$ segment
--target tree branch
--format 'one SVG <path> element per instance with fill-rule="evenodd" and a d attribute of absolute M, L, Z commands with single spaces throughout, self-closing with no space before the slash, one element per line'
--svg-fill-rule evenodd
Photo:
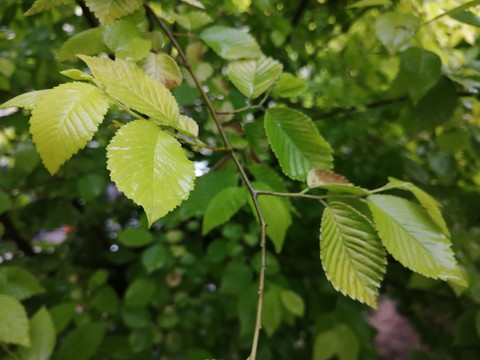
<path fill-rule="evenodd" d="M 258 298 L 256 322 L 252 344 L 251 352 L 249 360 L 255 360 L 257 352 L 260 329 L 261 329 L 261 318 L 263 302 L 264 281 L 266 265 L 266 225 L 257 197 L 257 191 L 253 186 L 248 177 L 242 165 L 225 132 L 217 115 L 217 112 L 206 92 L 205 92 L 199 79 L 193 70 L 183 50 L 170 30 L 166 25 L 155 13 L 150 7 L 146 1 L 144 5 L 147 12 L 155 22 L 159 25 L 170 40 L 172 45 L 177 51 L 185 67 L 190 74 L 206 105 L 214 121 L 222 139 L 226 147 L 231 149 L 229 152 L 251 197 L 260 223 L 261 235 L 260 241 L 262 258 L 258 291 Z"/>

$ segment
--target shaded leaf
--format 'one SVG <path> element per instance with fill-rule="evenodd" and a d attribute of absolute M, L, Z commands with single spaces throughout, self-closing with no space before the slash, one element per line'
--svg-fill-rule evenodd
<path fill-rule="evenodd" d="M 333 202 L 326 207 L 322 217 L 320 246 L 322 262 L 327 277 L 332 283 L 334 287 L 342 293 L 376 308 L 376 299 L 382 278 L 385 271 L 386 255 L 373 226 L 368 219 L 352 207 L 339 202 Z"/>
<path fill-rule="evenodd" d="M 449 237 L 450 235 L 448 228 L 442 215 L 440 209 L 440 204 L 432 197 L 427 193 L 413 184 L 409 182 L 404 182 L 389 176 L 389 184 L 401 189 L 411 192 L 417 199 L 430 216 L 433 221 L 435 222 L 445 235 Z"/>
<path fill-rule="evenodd" d="M 334 329 L 324 331 L 316 335 L 313 346 L 313 360 L 329 360 L 332 356 L 336 354 L 338 344 L 342 340 L 337 336 L 339 335 Z"/>
<path fill-rule="evenodd" d="M 114 52 L 116 57 L 133 61 L 137 61 L 145 57 L 149 52 L 151 48 L 151 41 L 143 38 L 138 28 L 131 22 L 124 20 L 117 20 L 105 26 L 103 38 L 106 45 Z"/>
<path fill-rule="evenodd" d="M 140 65 L 145 73 L 163 84 L 167 89 L 171 89 L 180 85 L 182 81 L 182 76 L 179 68 L 176 62 L 172 57 L 167 54 L 163 53 L 153 54 L 155 53 L 150 53 L 141 63 Z"/>
<path fill-rule="evenodd" d="M 182 14 L 176 14 L 175 19 L 179 25 L 186 29 L 190 31 L 198 29 L 214 21 L 208 14 L 202 11 L 193 11 L 188 13 Z"/>
<path fill-rule="evenodd" d="M 450 14 L 449 16 L 454 19 L 463 23 L 474 26 L 479 27 L 480 27 L 480 18 L 471 12 L 467 11 L 462 11 L 464 12 L 459 12 Z"/>
<path fill-rule="evenodd" d="M 263 298 L 262 321 L 262 328 L 264 329 L 268 336 L 272 336 L 280 325 L 282 318 L 282 309 L 281 296 L 280 289 L 275 286 L 270 286 L 264 293 Z"/>
<path fill-rule="evenodd" d="M 104 52 L 108 52 L 108 48 L 103 41 L 103 34 L 105 29 L 102 27 L 95 27 L 97 28 L 88 29 L 78 33 L 69 38 L 61 47 L 57 56 L 59 61 L 72 60 L 79 54 L 90 55 L 95 55 Z"/>
<path fill-rule="evenodd" d="M 89 8 L 95 15 L 104 26 L 111 22 L 119 18 L 132 13 L 138 9 L 142 6 L 142 0 L 85 0 L 86 4 Z"/>
<path fill-rule="evenodd" d="M 118 233 L 118 238 L 119 242 L 126 246 L 133 247 L 142 247 L 150 243 L 154 240 L 152 233 L 147 230 L 140 228 L 131 228 L 122 231 Z"/>
<path fill-rule="evenodd" d="M 25 16 L 29 16 L 32 15 L 48 10 L 52 9 L 61 5 L 66 4 L 70 2 L 70 0 L 36 0 L 30 8 L 25 12 Z"/>
<path fill-rule="evenodd" d="M 435 21 L 442 17 L 446 16 L 450 16 L 453 14 L 459 13 L 464 11 L 470 8 L 475 6 L 480 5 L 480 0 L 473 0 L 458 6 L 454 8 L 444 12 L 432 19 L 425 23 L 427 24 L 431 22 Z"/>
<path fill-rule="evenodd" d="M 29 327 L 29 322 L 24 308 L 21 303 L 20 303 L 12 297 L 6 295 L 0 294 L 0 342 L 26 346 L 30 346 Z"/>
<path fill-rule="evenodd" d="M 0 268 L 0 293 L 11 296 L 18 300 L 23 300 L 35 295 L 45 292 L 45 290 L 38 282 L 38 281 L 34 275 L 28 271 L 16 266 L 4 266 Z"/>
<path fill-rule="evenodd" d="M 51 317 L 48 311 L 45 307 L 41 307 L 33 316 L 30 320 L 30 340 L 31 344 L 30 347 L 19 346 L 18 353 L 21 360 L 49 360 L 55 347 L 57 337 L 54 325 Z"/>
<path fill-rule="evenodd" d="M 360 8 L 373 6 L 386 5 L 391 5 L 393 1 L 389 0 L 360 0 L 347 7 L 347 9 L 350 8 Z"/>
<path fill-rule="evenodd" d="M 386 48 L 392 53 L 402 49 L 406 45 L 407 45 L 420 27 L 420 20 L 415 16 L 411 14 L 405 14 L 394 12 L 388 12 L 379 16 L 376 22 L 375 28 L 376 30 L 376 35 Z"/>
<path fill-rule="evenodd" d="M 265 119 L 265 128 L 269 142 L 277 158 L 284 173 L 292 179 L 301 180 L 305 180 L 310 169 L 319 168 L 328 169 L 332 167 L 332 163 L 333 159 L 331 154 L 332 150 L 330 146 L 319 133 L 311 119 L 302 113 L 286 108 L 271 108 L 266 112 Z"/>
<path fill-rule="evenodd" d="M 108 163 L 107 167 L 110 171 L 112 180 L 116 183 L 119 190 L 124 192 L 126 196 L 144 208 L 150 225 L 173 209 L 186 199 L 193 187 L 193 182 L 195 178 L 193 163 L 189 161 L 177 140 L 159 129 L 156 125 L 144 120 L 136 120 L 125 125 L 116 133 L 107 148 Z"/>
<path fill-rule="evenodd" d="M 156 289 L 156 284 L 152 279 L 144 278 L 137 278 L 130 284 L 125 293 L 125 306 L 147 306 L 151 301 Z"/>
<path fill-rule="evenodd" d="M 0 105 L 0 108 L 19 107 L 25 108 L 31 110 L 32 110 L 39 100 L 46 94 L 51 90 L 45 89 L 47 90 L 41 90 L 28 92 L 17 96 L 4 103 Z"/>
<path fill-rule="evenodd" d="M 50 90 L 41 97 L 32 112 L 30 123 L 30 131 L 37 150 L 45 166 L 51 174 L 56 173 L 60 166 L 79 150 L 83 148 L 96 132 L 109 107 L 109 101 L 97 87 L 85 83 L 74 82 L 63 84 Z"/>
<path fill-rule="evenodd" d="M 75 309 L 77 305 L 75 302 L 67 302 L 56 305 L 50 309 L 50 314 L 56 330 L 57 334 L 61 333 L 68 326 L 70 322 L 73 318 L 75 314 Z"/>
<path fill-rule="evenodd" d="M 284 306 L 288 311 L 294 315 L 299 316 L 303 316 L 305 311 L 305 305 L 303 299 L 295 292 L 291 290 L 287 289 L 281 289 L 280 295 L 282 302 Z"/>
<path fill-rule="evenodd" d="M 202 233 L 204 235 L 214 228 L 226 222 L 247 203 L 247 193 L 245 187 L 230 187 L 222 190 L 218 193 L 213 198 L 208 204 L 206 208 L 203 220 Z"/>
<path fill-rule="evenodd" d="M 205 6 L 198 0 L 180 0 L 187 3 L 193 6 L 203 9 L 205 9 Z"/>
<path fill-rule="evenodd" d="M 329 170 L 319 169 L 313 169 L 308 173 L 307 180 L 307 184 L 309 188 L 321 188 L 330 191 L 334 192 L 355 194 L 362 195 L 366 195 L 370 193 L 367 190 L 357 187 L 352 184 L 345 178 L 341 175 Z"/>
<path fill-rule="evenodd" d="M 273 95 L 285 98 L 289 98 L 298 96 L 305 92 L 309 88 L 305 80 L 301 78 L 295 76 L 289 73 L 283 72 L 279 77 L 278 81 L 276 85 L 273 90 L 272 95 Z"/>
<path fill-rule="evenodd" d="M 107 326 L 107 323 L 87 323 L 76 328 L 76 329 L 69 333 L 65 340 L 61 344 L 58 353 L 58 358 L 62 360 L 89 360 L 96 352 L 104 337 Z"/>
<path fill-rule="evenodd" d="M 457 266 L 449 239 L 443 233 L 426 212 L 414 203 L 398 197 L 387 195 L 374 195 L 367 198 L 377 229 L 383 244 L 393 257 L 408 268 L 425 276 L 445 280 L 450 280 L 465 286 L 466 284 Z"/>
<path fill-rule="evenodd" d="M 244 60 L 231 63 L 228 68 L 228 77 L 242 94 L 251 99 L 255 99 L 271 87 L 277 79 L 282 70 L 282 66 L 279 62 L 267 57 L 262 57 L 256 60 Z"/>
<path fill-rule="evenodd" d="M 131 108 L 144 114 L 166 125 L 176 127 L 178 120 L 179 111 L 177 102 L 171 93 L 160 83 L 156 81 L 145 73 L 134 63 L 118 59 L 114 61 L 106 58 L 99 58 L 84 56 L 79 56 L 82 60 L 86 62 L 96 79 L 100 81 L 105 87 L 108 93 L 122 103 L 126 104 Z"/>
<path fill-rule="evenodd" d="M 259 58 L 262 54 L 259 46 L 254 38 L 249 34 L 238 29 L 220 26 L 213 26 L 205 30 L 200 34 L 200 38 L 219 56 L 227 60 L 236 60 L 244 58 Z"/>
<path fill-rule="evenodd" d="M 152 272 L 161 268 L 164 266 L 168 258 L 169 253 L 166 247 L 163 245 L 157 244 L 159 245 L 154 245 L 145 250 L 142 254 L 141 260 L 144 267 L 147 273 L 152 273 Z"/>

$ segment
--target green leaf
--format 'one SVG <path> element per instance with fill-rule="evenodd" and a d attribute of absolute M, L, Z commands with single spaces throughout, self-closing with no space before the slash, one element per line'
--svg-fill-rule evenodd
<path fill-rule="evenodd" d="M 388 12 L 379 16 L 376 22 L 375 28 L 376 30 L 376 35 L 389 52 L 393 53 L 398 51 L 408 44 L 420 27 L 420 20 L 415 16 L 411 14 L 405 14 L 393 12 Z"/>
<path fill-rule="evenodd" d="M 104 85 L 108 93 L 122 103 L 137 111 L 142 113 L 166 125 L 176 127 L 178 122 L 179 111 L 177 102 L 171 93 L 160 83 L 156 81 L 145 73 L 134 63 L 118 59 L 114 61 L 106 58 L 99 58 L 84 56 L 79 56 L 82 60 L 86 62 L 96 79 Z"/>
<path fill-rule="evenodd" d="M 450 16 L 453 14 L 459 13 L 464 11 L 470 8 L 475 6 L 480 5 L 480 0 L 474 0 L 458 6 L 450 10 L 444 12 L 432 19 L 426 22 L 425 25 L 429 23 L 437 20 L 442 17 L 446 16 Z"/>
<path fill-rule="evenodd" d="M 67 302 L 56 305 L 50 309 L 50 314 L 56 330 L 57 334 L 58 334 L 65 330 L 75 315 L 75 309 L 77 305 L 75 302 Z"/>
<path fill-rule="evenodd" d="M 415 104 L 436 84 L 441 74 L 441 61 L 438 55 L 421 48 L 412 47 L 400 54 L 401 63 L 400 66 L 399 77 L 406 89 L 412 100 Z"/>
<path fill-rule="evenodd" d="M 60 346 L 58 353 L 58 359 L 63 360 L 88 360 L 96 353 L 103 339 L 107 327 L 107 323 L 88 323 L 80 326 L 68 334 L 66 338 Z"/>
<path fill-rule="evenodd" d="M 175 14 L 175 19 L 178 24 L 189 31 L 196 30 L 214 21 L 208 14 L 202 11 L 193 11 L 185 14 Z"/>
<path fill-rule="evenodd" d="M 77 69 L 67 69 L 69 70 L 64 70 L 60 72 L 61 74 L 70 78 L 74 80 L 83 81 L 93 81 L 93 77 L 92 76 Z"/>
<path fill-rule="evenodd" d="M 111 22 L 119 18 L 134 12 L 142 6 L 142 0 L 85 0 L 85 3 L 100 21 L 104 26 Z"/>
<path fill-rule="evenodd" d="M 163 53 L 154 54 L 156 53 L 150 53 L 140 64 L 144 72 L 164 85 L 167 89 L 171 89 L 180 85 L 182 81 L 182 76 L 179 68 L 175 60 L 167 54 Z"/>
<path fill-rule="evenodd" d="M 281 324 L 282 316 L 282 312 L 281 293 L 279 288 L 275 286 L 270 286 L 264 293 L 263 297 L 262 320 L 262 328 L 264 329 L 268 336 L 272 336 Z"/>
<path fill-rule="evenodd" d="M 338 338 L 342 340 L 337 343 L 337 348 L 336 352 L 339 360 L 357 360 L 359 352 L 359 341 L 353 330 L 348 326 L 344 324 L 338 324 L 335 328 Z"/>
<path fill-rule="evenodd" d="M 88 29 L 78 33 L 69 38 L 61 47 L 57 56 L 59 61 L 71 60 L 75 59 L 78 54 L 91 55 L 95 55 L 104 52 L 108 52 L 108 48 L 103 41 L 104 27 L 95 27 L 97 28 Z"/>
<path fill-rule="evenodd" d="M 199 130 L 197 122 L 193 119 L 187 116 L 180 114 L 178 119 L 178 123 L 177 130 L 181 133 L 188 136 L 195 138 L 197 138 Z"/>
<path fill-rule="evenodd" d="M 125 293 L 125 304 L 128 306 L 147 306 L 152 299 L 156 289 L 156 284 L 152 279 L 144 278 L 138 278 L 130 284 Z"/>
<path fill-rule="evenodd" d="M 226 267 L 222 273 L 221 285 L 219 291 L 225 294 L 239 295 L 251 284 L 253 276 L 251 268 L 244 264 L 240 263 L 231 263 Z"/>
<path fill-rule="evenodd" d="M 367 198 L 377 229 L 383 244 L 393 257 L 408 268 L 425 276 L 445 280 L 451 280 L 459 284 L 467 285 L 457 266 L 449 239 L 443 234 L 437 225 L 425 211 L 414 203 L 398 197 L 387 195 L 374 195 Z"/>
<path fill-rule="evenodd" d="M 322 216 L 320 249 L 322 262 L 326 276 L 337 290 L 372 307 L 376 308 L 376 300 L 386 264 L 386 254 L 373 226 L 368 219 L 355 209 L 345 204 L 338 202 L 333 202 L 326 207 Z"/>
<path fill-rule="evenodd" d="M 145 250 L 142 254 L 141 259 L 143 266 L 148 274 L 152 273 L 156 270 L 160 269 L 166 264 L 168 257 L 169 253 L 167 248 L 163 245 L 157 244 L 159 245 L 154 245 Z"/>
<path fill-rule="evenodd" d="M 140 228 L 131 228 L 122 231 L 118 233 L 118 238 L 119 242 L 126 246 L 133 247 L 142 247 L 150 243 L 154 240 L 152 233 L 147 230 Z"/>
<path fill-rule="evenodd" d="M 202 235 L 204 235 L 214 228 L 226 222 L 247 203 L 247 193 L 245 187 L 230 187 L 222 190 L 208 203 L 203 220 Z"/>
<path fill-rule="evenodd" d="M 0 294 L 8 295 L 18 300 L 23 300 L 35 295 L 45 292 L 45 289 L 39 285 L 38 281 L 33 274 L 28 271 L 16 266 L 4 266 L 0 268 Z"/>
<path fill-rule="evenodd" d="M 182 1 L 187 3 L 198 8 L 205 9 L 205 7 L 200 1 L 196 0 L 182 0 Z"/>
<path fill-rule="evenodd" d="M 41 98 L 47 94 L 51 90 L 41 90 L 28 92 L 17 96 L 4 103 L 0 105 L 0 108 L 19 107 L 25 108 L 31 110 L 32 110 Z"/>
<path fill-rule="evenodd" d="M 249 172 L 254 176 L 255 180 L 268 186 L 274 191 L 281 192 L 287 192 L 286 186 L 285 186 L 283 177 L 280 176 L 275 170 L 270 167 L 266 165 L 260 164 L 255 164 L 248 167 Z"/>
<path fill-rule="evenodd" d="M 298 294 L 291 290 L 287 289 L 281 289 L 280 295 L 282 302 L 284 306 L 288 311 L 294 315 L 299 316 L 303 316 L 305 309 L 305 305 L 303 300 Z"/>
<path fill-rule="evenodd" d="M 309 171 L 314 168 L 329 169 L 332 167 L 333 158 L 331 154 L 332 150 L 330 146 L 319 133 L 311 119 L 305 115 L 297 111 L 286 108 L 271 108 L 266 112 L 265 119 L 265 128 L 269 142 L 277 158 L 284 173 L 292 179 L 301 180 L 305 180 Z"/>
<path fill-rule="evenodd" d="M 244 60 L 231 63 L 228 68 L 228 77 L 241 93 L 250 99 L 254 99 L 261 95 L 273 85 L 282 71 L 282 65 L 277 61 L 263 56 L 255 60 Z"/>
<path fill-rule="evenodd" d="M 82 149 L 93 136 L 107 111 L 109 107 L 109 101 L 97 87 L 85 83 L 74 82 L 61 85 L 49 91 L 40 98 L 32 112 L 30 123 L 30 131 L 37 150 L 45 166 L 51 174 L 56 173 L 60 166 L 74 155 L 78 150 Z"/>
<path fill-rule="evenodd" d="M 279 253 L 283 246 L 288 228 L 289 228 L 292 222 L 289 203 L 286 199 L 273 196 L 260 195 L 257 200 L 267 226 L 266 230 L 267 234 L 274 244 L 276 252 Z M 255 183 L 254 185 L 256 189 L 267 190 L 272 190 L 263 184 Z M 256 213 L 253 203 L 249 196 L 248 201 L 255 215 Z"/>
<path fill-rule="evenodd" d="M 10 208 L 11 204 L 10 196 L 6 193 L 0 189 L 0 214 L 4 213 L 5 212 Z M 2 280 L 1 269 L 0 270 L 0 293 L 2 292 L 1 289 L 1 284 Z"/>
<path fill-rule="evenodd" d="M 30 337 L 31 343 L 30 347 L 26 347 L 20 346 L 18 350 L 19 358 L 23 360 L 49 360 L 52 353 L 55 347 L 57 337 L 54 325 L 51 317 L 48 311 L 45 307 L 41 307 L 33 316 L 30 320 Z"/>
<path fill-rule="evenodd" d="M 66 4 L 70 2 L 70 0 L 36 0 L 30 8 L 26 11 L 24 15 L 27 16 L 33 15 L 44 11 L 52 9 L 61 5 Z"/>
<path fill-rule="evenodd" d="M 466 24 L 478 27 L 480 27 L 480 17 L 477 16 L 471 12 L 467 11 L 463 11 L 463 12 L 454 13 L 450 15 L 450 17 L 456 20 Z"/>
<path fill-rule="evenodd" d="M 336 329 L 332 329 L 320 333 L 315 336 L 313 348 L 313 360 L 326 360 L 330 359 L 334 355 L 335 355 L 337 350 L 338 344 L 341 340 L 338 336 L 339 334 L 334 330 Z"/>
<path fill-rule="evenodd" d="M 309 188 L 319 188 L 327 190 L 333 192 L 342 193 L 346 193 L 360 195 L 367 195 L 370 193 L 363 188 L 357 187 L 350 183 L 347 179 L 340 175 L 334 172 L 329 170 L 319 169 L 313 169 L 308 173 L 307 180 L 307 184 Z"/>
<path fill-rule="evenodd" d="M 440 204 L 432 197 L 427 193 L 413 184 L 409 182 L 404 182 L 389 176 L 388 180 L 391 185 L 404 190 L 409 191 L 414 195 L 433 220 L 443 232 L 447 237 L 450 237 L 450 233 L 441 213 L 440 208 Z"/>
<path fill-rule="evenodd" d="M 15 299 L 6 295 L 0 294 L 0 342 L 9 343 L 26 346 L 30 346 L 29 325 L 27 315 L 23 306 Z"/>
<path fill-rule="evenodd" d="M 137 61 L 145 57 L 149 52 L 151 48 L 151 41 L 143 38 L 138 28 L 131 22 L 124 20 L 117 20 L 106 25 L 103 35 L 103 39 L 106 45 L 114 52 L 116 57 L 133 61 Z"/>
<path fill-rule="evenodd" d="M 120 301 L 114 289 L 109 286 L 105 286 L 96 293 L 89 304 L 102 313 L 109 314 L 116 314 L 120 303 Z"/>
<path fill-rule="evenodd" d="M 351 5 L 347 6 L 347 9 L 354 8 L 361 8 L 373 6 L 388 5 L 392 5 L 392 4 L 391 0 L 360 0 Z"/>
<path fill-rule="evenodd" d="M 284 98 L 289 98 L 296 97 L 307 91 L 308 86 L 305 80 L 301 78 L 295 76 L 289 73 L 283 72 L 279 77 L 278 81 L 276 85 L 273 90 L 272 95 L 278 96 Z"/>
<path fill-rule="evenodd" d="M 200 34 L 200 38 L 219 56 L 227 60 L 236 60 L 244 58 L 248 59 L 261 57 L 262 55 L 260 48 L 255 39 L 249 34 L 243 31 L 233 28 L 218 26 L 213 26 L 205 30 Z"/>
<path fill-rule="evenodd" d="M 116 183 L 119 190 L 124 192 L 126 196 L 144 208 L 150 225 L 173 209 L 186 199 L 192 189 L 195 176 L 193 163 L 189 161 L 179 143 L 171 136 L 162 131 L 155 125 L 145 120 L 136 120 L 125 125 L 119 129 L 107 148 L 108 163 L 107 167 L 110 171 L 112 180 Z"/>

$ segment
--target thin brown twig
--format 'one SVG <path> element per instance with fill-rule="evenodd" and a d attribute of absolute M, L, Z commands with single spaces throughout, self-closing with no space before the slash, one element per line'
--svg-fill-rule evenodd
<path fill-rule="evenodd" d="M 261 326 L 261 318 L 263 302 L 264 281 L 266 265 L 266 225 L 257 197 L 257 191 L 253 186 L 249 179 L 232 146 L 218 118 L 217 113 L 207 93 L 205 92 L 199 79 L 193 70 L 182 48 L 166 25 L 155 13 L 145 0 L 144 5 L 147 12 L 155 21 L 159 25 L 170 40 L 173 46 L 177 51 L 185 67 L 190 74 L 202 96 L 211 114 L 222 139 L 226 147 L 230 148 L 230 154 L 252 199 L 258 218 L 260 224 L 261 234 L 260 242 L 261 246 L 262 262 L 260 272 L 258 292 L 257 314 L 253 340 L 249 360 L 255 360 L 258 347 L 258 343 Z"/>

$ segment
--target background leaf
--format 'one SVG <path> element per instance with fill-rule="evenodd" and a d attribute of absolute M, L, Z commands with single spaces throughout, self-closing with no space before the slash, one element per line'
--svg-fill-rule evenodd
<path fill-rule="evenodd" d="M 178 105 L 172 94 L 161 84 L 146 74 L 134 63 L 118 59 L 114 61 L 104 58 L 99 58 L 84 56 L 79 56 L 82 60 L 86 62 L 93 74 L 105 87 L 108 93 L 122 103 L 164 124 L 175 127 L 177 125 L 179 112 Z"/>
<path fill-rule="evenodd" d="M 379 39 L 387 49 L 389 51 L 393 53 L 398 51 L 408 44 L 420 27 L 420 20 L 412 14 L 406 14 L 394 12 L 388 12 L 379 16 L 376 22 L 375 28 L 376 30 L 376 34 Z"/>
<path fill-rule="evenodd" d="M 140 65 L 145 73 L 163 84 L 167 89 L 171 89 L 180 85 L 182 81 L 182 76 L 179 68 L 177 64 L 174 59 L 170 56 L 164 53 L 149 53 L 146 57 L 141 63 Z"/>
<path fill-rule="evenodd" d="M 322 262 L 327 277 L 336 289 L 349 296 L 376 308 L 376 299 L 385 270 L 386 262 L 386 254 L 373 226 L 368 219 L 352 207 L 339 202 L 333 202 L 326 207 L 322 217 L 320 246 Z"/>
<path fill-rule="evenodd" d="M 244 60 L 231 63 L 228 68 L 228 77 L 242 94 L 251 99 L 255 99 L 271 87 L 277 79 L 282 70 L 282 66 L 279 62 L 267 57 L 262 57 L 256 60 Z"/>
<path fill-rule="evenodd" d="M 103 34 L 103 38 L 105 43 L 114 53 L 116 57 L 133 61 L 137 61 L 145 57 L 149 52 L 151 48 L 151 41 L 143 38 L 138 28 L 131 22 L 124 20 L 117 20 L 106 25 Z"/>
<path fill-rule="evenodd" d="M 49 91 L 40 98 L 32 112 L 30 123 L 30 131 L 37 150 L 45 166 L 51 174 L 56 173 L 60 166 L 79 150 L 83 148 L 96 132 L 110 105 L 108 100 L 97 87 L 85 83 L 73 82 L 60 85 Z"/>
<path fill-rule="evenodd" d="M 132 13 L 138 9 L 142 6 L 142 0 L 85 0 L 85 3 L 100 21 L 102 25 L 106 25 L 111 22 L 119 18 Z"/>
<path fill-rule="evenodd" d="M 296 97 L 303 93 L 308 89 L 308 85 L 304 79 L 295 76 L 289 73 L 284 72 L 280 74 L 280 75 L 277 83 L 273 90 L 272 95 L 281 97 L 286 98 Z"/>
<path fill-rule="evenodd" d="M 280 289 L 275 286 L 271 286 L 264 292 L 263 299 L 262 324 L 262 326 L 265 330 L 268 336 L 272 336 L 281 324 L 282 316 L 282 309 L 281 296 Z"/>
<path fill-rule="evenodd" d="M 256 40 L 249 34 L 238 29 L 220 26 L 212 26 L 205 30 L 200 34 L 200 38 L 219 56 L 227 60 L 236 60 L 244 58 L 250 59 L 255 58 L 259 58 L 262 54 Z"/>
<path fill-rule="evenodd" d="M 150 225 L 173 209 L 186 199 L 193 186 L 194 176 L 194 166 L 187 158 L 179 143 L 174 138 L 162 131 L 155 125 L 150 122 L 142 120 L 137 120 L 123 126 L 116 134 L 107 147 L 108 162 L 107 167 L 110 171 L 111 178 L 125 195 L 144 208 Z"/>
<path fill-rule="evenodd" d="M 305 180 L 310 170 L 316 168 L 331 169 L 333 160 L 331 154 L 332 150 L 330 146 L 322 137 L 309 117 L 297 111 L 286 108 L 271 108 L 266 112 L 265 119 L 265 128 L 269 142 L 277 158 L 284 173 L 293 179 L 300 180 Z"/>
<path fill-rule="evenodd" d="M 72 60 L 79 54 L 90 55 L 95 55 L 104 52 L 108 52 L 108 48 L 103 41 L 104 27 L 95 27 L 97 28 L 88 29 L 78 33 L 69 38 L 61 47 L 57 56 L 59 61 Z"/>
<path fill-rule="evenodd" d="M 456 263 L 451 247 L 451 243 L 429 216 L 416 204 L 398 197 L 387 195 L 373 195 L 368 198 L 368 204 L 373 214 L 376 226 L 383 244 L 396 260 L 412 270 L 425 276 L 445 280 L 452 280 L 460 284 L 465 283 Z"/>
<path fill-rule="evenodd" d="M 30 335 L 31 343 L 30 347 L 19 347 L 18 352 L 20 359 L 25 360 L 48 360 L 50 359 L 56 344 L 56 331 L 51 317 L 48 311 L 45 307 L 41 307 L 33 316 L 30 320 Z"/>
<path fill-rule="evenodd" d="M 78 327 L 67 335 L 66 339 L 61 344 L 58 353 L 58 358 L 62 360 L 86 360 L 92 357 L 97 351 L 104 337 L 107 326 L 107 323 L 88 323 Z"/>
<path fill-rule="evenodd" d="M 23 306 L 18 301 L 11 297 L 6 295 L 0 294 L 0 342 L 15 344 L 26 346 L 30 346 L 29 325 L 27 315 Z"/>
<path fill-rule="evenodd" d="M 3 294 L 11 296 L 18 300 L 23 300 L 35 295 L 45 292 L 45 290 L 38 282 L 34 275 L 28 271 L 16 266 L 4 266 L 0 268 L 0 294 Z"/>
<path fill-rule="evenodd" d="M 36 0 L 30 8 L 25 12 L 25 16 L 33 15 L 59 6 L 70 2 L 70 0 Z"/>

